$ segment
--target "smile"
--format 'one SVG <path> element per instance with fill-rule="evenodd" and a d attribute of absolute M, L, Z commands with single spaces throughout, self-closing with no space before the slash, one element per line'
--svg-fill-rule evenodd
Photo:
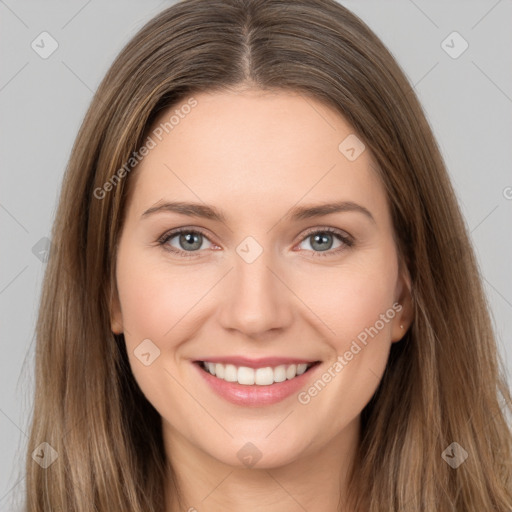
<path fill-rule="evenodd" d="M 202 369 L 219 379 L 229 382 L 245 385 L 267 386 L 296 378 L 304 373 L 316 363 L 291 364 L 287 365 L 282 364 L 274 367 L 269 366 L 258 368 L 252 368 L 244 366 L 236 366 L 232 364 L 215 363 L 206 361 L 200 361 L 199 363 Z"/>

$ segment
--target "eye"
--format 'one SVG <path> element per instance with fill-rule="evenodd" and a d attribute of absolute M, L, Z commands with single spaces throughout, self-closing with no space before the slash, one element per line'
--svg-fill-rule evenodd
<path fill-rule="evenodd" d="M 158 240 L 159 245 L 163 246 L 167 250 L 186 257 L 191 257 L 195 256 L 195 253 L 208 247 L 204 247 L 204 242 L 209 239 L 200 231 L 191 229 L 182 228 L 165 234 Z M 174 244 L 170 242 L 176 239 Z"/>
<path fill-rule="evenodd" d="M 184 257 L 192 257 L 197 256 L 202 249 L 208 249 L 204 245 L 205 241 L 210 241 L 203 232 L 195 229 L 180 228 L 176 230 L 166 233 L 158 240 L 158 244 L 166 250 Z M 306 248 L 306 250 L 311 250 L 315 253 L 314 256 L 331 256 L 339 253 L 349 247 L 353 247 L 354 243 L 352 238 L 346 234 L 338 230 L 330 228 L 312 230 L 303 238 L 301 244 L 308 242 L 311 249 Z M 340 244 L 332 250 L 331 250 L 336 241 Z"/>
<path fill-rule="evenodd" d="M 353 247 L 354 243 L 352 238 L 342 232 L 332 228 L 325 228 L 321 230 L 310 231 L 300 244 L 307 242 L 311 248 L 306 250 L 312 250 L 316 254 L 313 256 L 332 256 L 333 254 L 337 254 L 349 247 Z M 333 250 L 331 250 L 337 239 L 339 245 Z"/>

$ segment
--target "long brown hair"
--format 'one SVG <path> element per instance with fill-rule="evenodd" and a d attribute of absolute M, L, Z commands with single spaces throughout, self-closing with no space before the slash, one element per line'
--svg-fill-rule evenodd
<path fill-rule="evenodd" d="M 511 431 L 504 410 L 510 410 L 511 399 L 498 356 L 492 324 L 473 250 L 442 157 L 415 93 L 393 57 L 378 38 L 360 19 L 333 0 L 185 0 L 161 12 L 141 29 L 120 53 L 97 90 L 76 140 L 65 175 L 52 235 L 52 244 L 43 285 L 37 329 L 36 392 L 27 458 L 26 511 L 105 511 L 163 512 L 167 465 L 159 415 L 142 394 L 130 370 L 123 336 L 111 333 L 109 308 L 115 287 L 116 246 L 121 229 L 128 185 L 136 171 L 125 166 L 144 143 L 148 130 L 161 111 L 201 91 L 226 91 L 241 85 L 267 90 L 295 91 L 325 102 L 345 117 L 373 155 L 389 201 L 399 253 L 411 276 L 415 320 L 402 341 L 394 344 L 379 389 L 362 413 L 362 440 L 349 488 L 354 512 L 439 511 L 503 511 L 512 509 Z M 456 470 L 443 460 L 442 452 L 456 441 L 469 456 Z M 44 470 L 31 455 L 44 441 L 52 446 L 59 458 Z"/>

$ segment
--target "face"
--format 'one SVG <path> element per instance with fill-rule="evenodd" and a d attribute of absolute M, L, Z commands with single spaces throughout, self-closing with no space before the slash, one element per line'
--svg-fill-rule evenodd
<path fill-rule="evenodd" d="M 361 411 L 375 392 L 385 368 L 391 343 L 400 340 L 409 325 L 408 276 L 400 271 L 387 199 L 370 154 L 341 115 L 322 103 L 296 93 L 240 90 L 228 93 L 196 94 L 193 109 L 175 106 L 160 117 L 151 136 L 155 144 L 137 168 L 119 244 L 116 266 L 117 294 L 112 306 L 112 331 L 124 334 L 132 371 L 143 393 L 162 417 L 166 443 L 178 452 L 185 444 L 199 454 L 236 467 L 258 459 L 258 467 L 277 467 L 324 450 L 338 439 L 356 431 Z M 169 119 L 176 109 L 182 114 L 166 132 L 157 126 Z M 205 362 L 217 376 L 208 373 L 200 362 Z"/>

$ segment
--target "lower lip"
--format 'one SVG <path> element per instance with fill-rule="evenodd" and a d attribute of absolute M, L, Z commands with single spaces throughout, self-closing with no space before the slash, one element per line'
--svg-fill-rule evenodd
<path fill-rule="evenodd" d="M 233 404 L 239 405 L 256 407 L 278 403 L 291 395 L 298 392 L 306 383 L 319 365 L 318 363 L 311 367 L 304 373 L 292 379 L 270 385 L 263 386 L 259 385 L 243 385 L 236 382 L 228 382 L 212 375 L 201 367 L 201 363 L 193 363 L 202 377 L 206 382 L 217 394 Z"/>

